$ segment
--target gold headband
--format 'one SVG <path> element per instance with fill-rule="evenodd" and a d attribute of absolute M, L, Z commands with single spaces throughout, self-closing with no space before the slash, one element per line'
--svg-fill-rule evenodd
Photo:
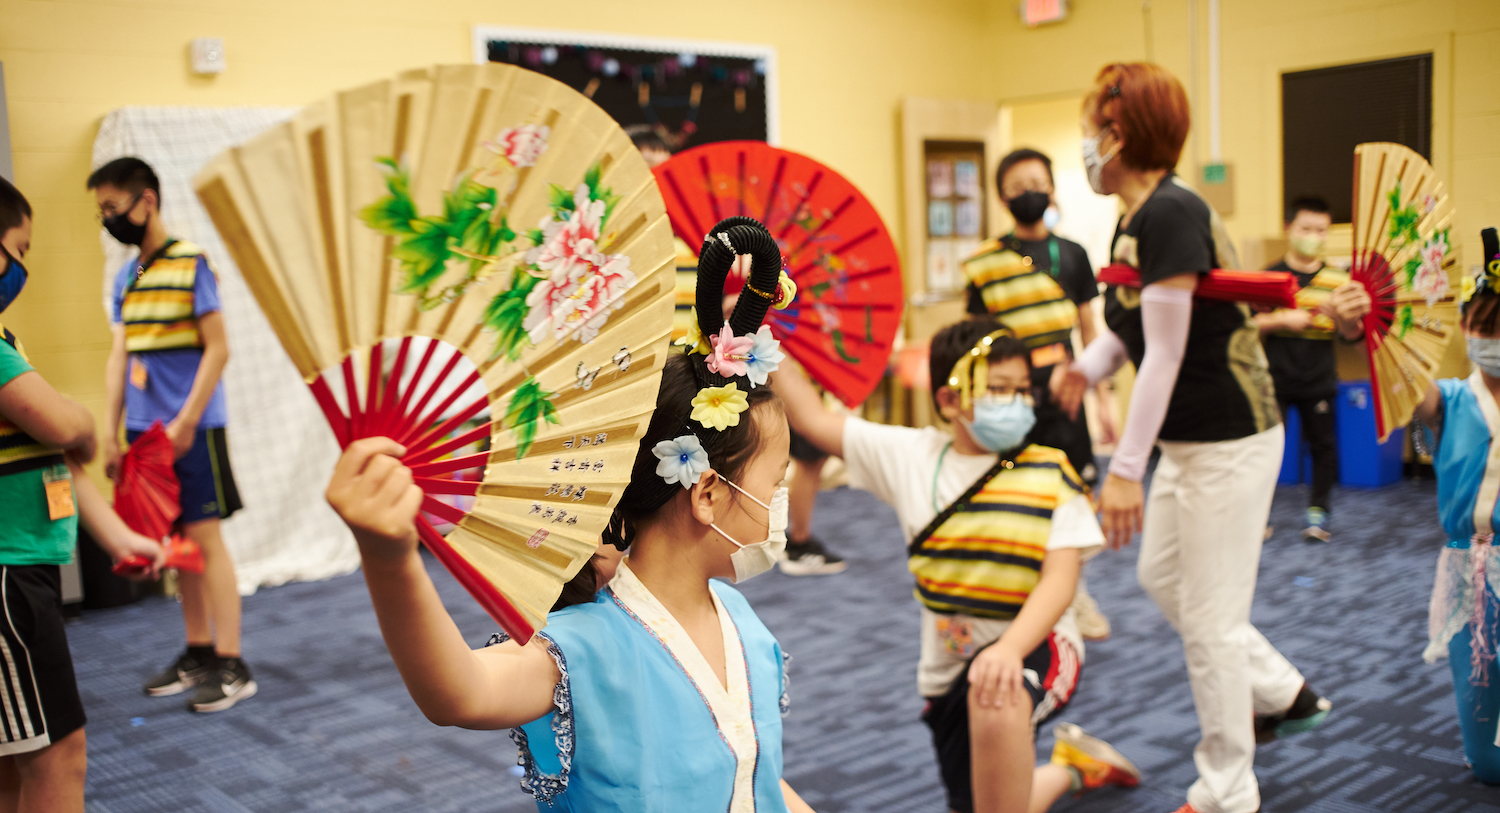
<path fill-rule="evenodd" d="M 1004 337 L 1015 338 L 1015 334 L 1007 328 L 1002 328 L 985 336 L 967 353 L 960 358 L 954 366 L 948 379 L 947 385 L 958 392 L 961 400 L 961 409 L 969 409 L 979 387 L 988 388 L 988 357 L 993 343 L 996 339 Z"/>

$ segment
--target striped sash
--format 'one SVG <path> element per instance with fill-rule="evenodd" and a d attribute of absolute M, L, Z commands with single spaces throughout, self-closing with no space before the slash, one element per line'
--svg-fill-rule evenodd
<path fill-rule="evenodd" d="M 1077 309 L 1050 273 L 1037 267 L 1019 251 L 1019 245 L 1010 238 L 985 242 L 976 254 L 963 262 L 965 276 L 979 291 L 987 310 L 999 321 L 1014 332 L 1031 350 L 1068 341 L 1077 319 Z"/>
<path fill-rule="evenodd" d="M 194 287 L 201 249 L 184 241 L 175 241 L 168 244 L 159 255 L 152 259 L 126 290 L 121 309 L 122 320 L 125 326 L 127 351 L 138 352 L 203 346 L 194 309 L 195 303 Z"/>
<path fill-rule="evenodd" d="M 39 443 L 17 426 L 0 416 L 0 476 L 65 463 L 63 456 L 56 449 Z M 29 361 L 21 344 L 12 332 L 0 325 L 0 338 L 18 352 L 24 360 Z"/>
<path fill-rule="evenodd" d="M 1031 444 L 1012 460 L 1003 458 L 914 538 L 909 548 L 908 568 L 916 578 L 915 597 L 933 612 L 1009 620 L 1014 618 L 1035 587 L 1047 549 L 1053 510 L 1083 492 L 1083 487 L 1063 451 Z"/>
<path fill-rule="evenodd" d="M 1300 289 L 1296 295 L 1297 308 L 1314 312 L 1314 318 L 1312 324 L 1308 329 L 1300 331 L 1279 330 L 1272 332 L 1274 336 L 1319 340 L 1332 340 L 1335 334 L 1336 326 L 1331 318 L 1316 310 L 1331 299 L 1333 291 L 1351 280 L 1348 272 L 1326 265 L 1311 280 L 1308 285 Z"/>

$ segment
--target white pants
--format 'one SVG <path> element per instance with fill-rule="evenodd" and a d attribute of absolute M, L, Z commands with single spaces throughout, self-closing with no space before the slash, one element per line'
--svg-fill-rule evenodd
<path fill-rule="evenodd" d="M 1181 636 L 1202 735 L 1193 755 L 1200 777 L 1188 791 L 1188 801 L 1201 813 L 1249 813 L 1259 808 L 1259 791 L 1253 771 L 1254 743 L 1253 714 L 1283 713 L 1290 707 L 1304 681 L 1301 675 L 1249 622 L 1260 554 L 1284 444 L 1284 428 L 1278 426 L 1247 438 L 1215 443 L 1161 442 L 1162 453 L 1147 501 L 1138 571 L 1138 580 Z"/>

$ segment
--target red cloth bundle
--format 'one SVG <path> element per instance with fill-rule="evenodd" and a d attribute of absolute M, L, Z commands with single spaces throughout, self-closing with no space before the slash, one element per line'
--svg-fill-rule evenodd
<path fill-rule="evenodd" d="M 156 540 L 162 540 L 167 549 L 166 567 L 202 574 L 204 566 L 201 550 L 195 543 L 172 534 L 173 525 L 180 515 L 180 486 L 173 467 L 175 456 L 171 441 L 161 423 L 157 422 L 133 442 L 122 457 L 119 478 L 115 491 L 114 509 L 132 530 Z M 112 570 L 119 575 L 139 574 L 149 569 L 150 563 L 142 556 L 129 556 L 117 563 Z"/>
<path fill-rule="evenodd" d="M 1293 309 L 1297 308 L 1296 297 L 1298 287 L 1295 277 L 1288 272 L 1252 271 L 1215 269 L 1202 277 L 1194 293 L 1196 298 L 1220 301 L 1239 302 L 1254 305 Z M 1097 279 L 1104 284 L 1141 288 L 1139 269 L 1123 264 L 1112 264 L 1101 269 Z"/>

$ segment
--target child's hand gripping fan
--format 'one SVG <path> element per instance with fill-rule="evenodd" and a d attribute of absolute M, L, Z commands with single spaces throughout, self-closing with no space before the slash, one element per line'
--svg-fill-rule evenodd
<path fill-rule="evenodd" d="M 198 574 L 204 572 L 204 562 L 201 550 L 194 541 L 174 535 L 165 539 L 162 543 L 166 550 L 166 556 L 162 567 Z M 131 555 L 122 559 L 112 567 L 112 572 L 120 576 L 131 577 L 140 576 L 150 571 L 151 562 L 143 556 Z"/>

